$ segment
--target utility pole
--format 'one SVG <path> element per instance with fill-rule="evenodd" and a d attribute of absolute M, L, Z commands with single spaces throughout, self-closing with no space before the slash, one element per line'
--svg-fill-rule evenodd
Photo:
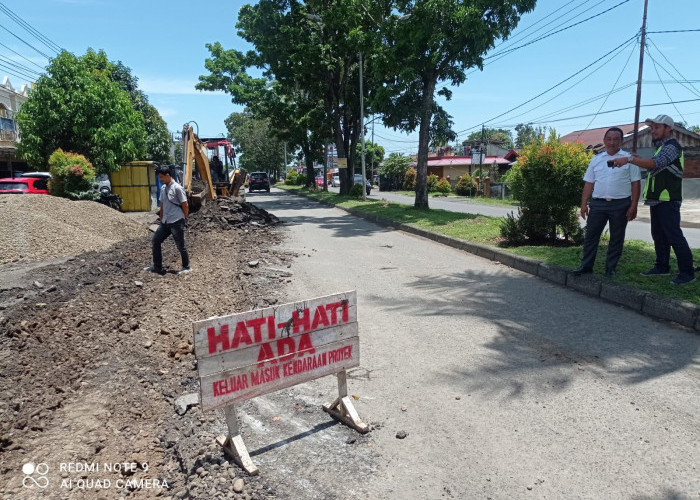
<path fill-rule="evenodd" d="M 364 116 L 363 80 L 363 64 L 362 51 L 359 54 L 359 79 L 360 101 L 360 113 L 361 155 L 362 175 L 362 179 L 365 183 L 362 183 L 362 190 L 363 200 L 366 200 L 366 188 L 365 186 L 366 180 L 365 151 Z"/>
<path fill-rule="evenodd" d="M 637 145 L 639 124 L 639 120 L 641 97 L 641 92 L 643 68 L 644 54 L 646 30 L 648 0 L 645 0 L 644 4 L 643 21 L 641 30 L 640 49 L 640 54 L 638 76 L 636 101 L 633 137 L 632 153 L 637 153 Z"/>
<path fill-rule="evenodd" d="M 374 153 L 376 146 L 374 142 L 374 119 L 372 119 L 372 138 L 371 142 L 372 142 L 373 153 L 371 157 L 371 165 L 370 172 L 371 170 L 372 180 L 374 176 L 374 167 L 373 162 L 374 164 L 374 158 L 375 154 Z"/>
<path fill-rule="evenodd" d="M 287 145 L 285 140 L 284 145 L 284 173 L 286 178 L 288 162 L 287 159 Z"/>

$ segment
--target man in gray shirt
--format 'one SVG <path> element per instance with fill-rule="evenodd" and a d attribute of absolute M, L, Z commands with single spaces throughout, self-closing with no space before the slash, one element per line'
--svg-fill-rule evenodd
<path fill-rule="evenodd" d="M 153 265 L 145 270 L 159 274 L 165 274 L 162 264 L 162 253 L 161 246 L 167 237 L 172 235 L 182 260 L 182 268 L 177 274 L 187 273 L 191 271 L 189 257 L 185 243 L 184 234 L 189 212 L 186 193 L 182 187 L 173 180 L 169 167 L 160 165 L 157 170 L 158 177 L 162 184 L 160 194 L 160 225 L 154 234 L 152 241 L 152 247 Z"/>

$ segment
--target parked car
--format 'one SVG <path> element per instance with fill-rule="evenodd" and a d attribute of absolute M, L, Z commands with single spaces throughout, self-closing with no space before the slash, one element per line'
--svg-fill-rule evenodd
<path fill-rule="evenodd" d="M 28 177 L 41 178 L 45 178 L 50 179 L 52 175 L 48 172 L 24 172 L 19 175 L 19 177 Z"/>
<path fill-rule="evenodd" d="M 362 185 L 363 183 L 363 178 L 361 174 L 354 174 L 354 184 L 358 184 Z M 368 179 L 364 183 L 367 196 L 368 195 L 370 195 L 371 189 L 371 185 Z"/>
<path fill-rule="evenodd" d="M 249 192 L 256 190 L 264 190 L 270 193 L 270 180 L 268 174 L 265 172 L 253 172 L 249 175 L 248 182 L 248 188 Z"/>
<path fill-rule="evenodd" d="M 321 174 L 321 176 L 317 176 L 315 179 L 316 185 L 318 187 L 323 188 L 324 184 L 324 178 Z"/>
<path fill-rule="evenodd" d="M 340 180 L 339 175 L 333 175 L 331 183 L 332 187 L 340 187 Z"/>
<path fill-rule="evenodd" d="M 48 177 L 18 177 L 16 178 L 4 178 L 0 179 L 0 194 L 49 194 L 48 187 Z"/>

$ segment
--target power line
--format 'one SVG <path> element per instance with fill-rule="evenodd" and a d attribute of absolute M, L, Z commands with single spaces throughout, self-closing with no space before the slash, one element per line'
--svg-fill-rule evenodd
<path fill-rule="evenodd" d="M 562 85 L 578 75 L 583 71 L 593 66 L 611 54 L 622 48 L 623 48 L 633 40 L 635 40 L 637 35 L 635 35 L 626 40 L 622 43 L 593 62 L 546 90 L 518 105 L 502 113 L 479 124 L 456 133 L 461 135 L 482 125 L 493 121 L 514 111 L 526 105 Z"/>
<path fill-rule="evenodd" d="M 691 88 L 690 89 L 684 85 L 666 70 L 665 69 L 666 73 L 678 83 L 684 86 L 688 90 L 696 95 L 700 96 L 700 91 L 692 85 L 692 83 L 688 81 L 685 77 L 666 57 L 663 53 L 655 44 L 652 39 L 649 38 L 648 40 L 654 48 L 666 61 L 676 72 L 680 77 L 690 84 Z"/>
<path fill-rule="evenodd" d="M 661 78 L 658 68 L 657 63 L 657 62 L 653 56 L 649 53 L 648 52 L 649 57 L 652 61 L 655 71 L 660 80 Z M 674 102 L 673 106 L 677 113 L 680 115 L 684 122 L 686 121 L 685 116 L 684 118 L 682 114 Z M 665 85 L 662 82 L 662 86 L 668 98 L 672 100 L 672 98 Z"/>
<path fill-rule="evenodd" d="M 607 60 L 574 83 L 560 92 L 548 99 L 550 102 L 556 99 L 566 93 L 573 88 L 580 84 L 584 81 L 593 76 L 593 75 L 615 59 L 618 55 L 622 54 L 625 47 L 618 52 Z M 538 108 L 540 106 L 536 106 L 530 109 L 510 118 L 516 118 L 524 115 Z M 561 113 L 553 112 L 549 114 L 555 116 Z M 637 44 L 635 44 L 628 44 L 633 46 Z M 631 51 L 630 57 L 632 53 Z"/>
<path fill-rule="evenodd" d="M 685 30 L 673 30 L 653 31 L 648 31 L 647 34 L 656 34 L 677 33 L 698 32 L 700 32 L 700 29 L 689 29 Z"/>
<path fill-rule="evenodd" d="M 518 33 L 513 37 L 498 44 L 494 49 L 500 49 L 501 46 L 506 45 L 503 50 L 507 49 L 516 43 L 519 38 L 526 38 L 542 30 L 547 28 L 547 26 L 539 27 L 534 33 L 524 36 L 524 33 L 544 21 L 549 17 L 555 14 L 569 5 L 576 2 L 572 0 L 542 18 L 538 21 L 531 25 L 518 31 Z M 573 9 L 561 15 L 553 20 L 552 22 L 554 22 L 582 7 L 591 0 L 586 0 L 581 2 Z M 493 54 L 493 56 L 498 56 L 501 52 L 500 50 Z M 578 14 L 571 19 L 575 18 L 582 14 Z"/>
<path fill-rule="evenodd" d="M 12 32 L 4 26 L 0 25 L 0 27 L 29 47 L 47 59 L 50 59 L 50 56 L 47 55 L 17 35 Z"/>
<path fill-rule="evenodd" d="M 637 44 L 635 43 L 632 50 L 628 58 L 614 83 L 612 88 L 601 104 L 596 115 L 592 117 L 588 124 L 585 128 L 588 129 L 597 116 L 597 113 L 599 113 L 607 102 L 608 99 L 615 89 L 623 74 L 629 63 L 635 48 L 637 47 Z"/>
<path fill-rule="evenodd" d="M 555 31 L 542 36 L 531 41 L 521 45 L 500 53 L 504 56 L 512 52 L 547 38 L 556 34 L 560 33 L 569 29 L 577 26 L 602 15 L 630 1 L 631 0 L 623 0 L 623 1 L 601 12 L 582 20 Z"/>
<path fill-rule="evenodd" d="M 19 70 L 35 75 L 34 78 L 38 78 L 41 74 L 35 70 L 34 70 L 12 60 L 0 55 L 0 60 L 10 65 L 15 66 Z"/>
<path fill-rule="evenodd" d="M 13 20 L 27 31 L 50 49 L 58 53 L 62 52 L 62 48 L 49 39 L 24 20 L 1 2 L 0 3 L 0 9 Z"/>
<path fill-rule="evenodd" d="M 11 66 L 9 66 L 1 62 L 0 63 L 0 67 L 4 67 L 7 71 L 9 73 L 21 79 L 27 79 L 31 81 L 35 78 L 33 77 L 22 72 L 22 71 L 15 68 Z"/>
<path fill-rule="evenodd" d="M 27 58 L 21 54 L 12 49 L 6 45 L 0 42 L 0 46 L 1 46 L 12 52 L 16 55 L 20 57 L 30 63 L 33 64 L 39 68 L 43 70 L 46 68 L 43 68 L 43 67 Z"/>
<path fill-rule="evenodd" d="M 595 113 L 591 114 L 587 114 L 539 122 L 533 121 L 527 122 L 530 124 L 545 124 L 555 122 L 560 122 L 589 117 L 595 115 Z M 690 99 L 678 101 L 672 101 L 642 105 L 640 107 L 654 107 L 674 104 L 681 104 L 700 101 L 700 98 L 696 99 Z M 597 115 L 607 114 L 635 109 L 635 106 L 630 106 L 628 107 L 620 108 L 598 112 Z M 508 125 L 508 127 L 513 127 L 516 125 Z"/>

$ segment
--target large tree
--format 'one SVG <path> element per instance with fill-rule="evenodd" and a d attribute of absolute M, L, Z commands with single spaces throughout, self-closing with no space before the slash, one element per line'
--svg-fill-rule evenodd
<path fill-rule="evenodd" d="M 155 107 L 151 105 L 145 93 L 138 88 L 138 78 L 132 74 L 132 70 L 120 61 L 115 63 L 109 60 L 104 50 L 95 51 L 89 48 L 84 59 L 91 68 L 105 73 L 113 81 L 128 93 L 134 109 L 143 115 L 147 137 L 146 151 L 144 157 L 138 159 L 166 162 L 171 162 L 170 149 L 172 139 L 165 122 Z"/>
<path fill-rule="evenodd" d="M 419 129 L 419 140 L 415 207 L 428 208 L 427 181 L 427 161 L 433 115 L 436 111 L 435 94 L 450 98 L 452 92 L 445 87 L 438 89 L 441 84 L 459 85 L 465 82 L 467 69 L 474 67 L 483 68 L 483 54 L 494 46 L 495 40 L 507 37 L 518 23 L 521 14 L 534 8 L 536 0 L 396 0 L 393 12 L 381 25 L 386 49 L 380 55 L 381 61 L 373 68 L 382 72 L 389 81 L 378 90 L 374 104 L 374 111 L 383 113 L 385 125 L 408 131 Z"/>
<path fill-rule="evenodd" d="M 47 74 L 40 77 L 17 116 L 21 140 L 18 147 L 19 154 L 29 163 L 39 169 L 47 170 L 49 156 L 58 148 L 71 152 L 82 154 L 92 162 L 99 174 L 118 170 L 121 163 L 142 158 L 146 148 L 146 134 L 143 115 L 134 110 L 128 94 L 112 81 L 105 72 L 93 71 L 84 59 L 64 51 L 51 61 L 47 69 Z"/>
<path fill-rule="evenodd" d="M 366 29 L 373 19 L 382 19 L 388 11 L 388 2 L 371 2 L 366 5 L 354 0 L 311 1 L 306 3 L 295 0 L 262 0 L 254 5 L 246 5 L 239 11 L 238 34 L 256 49 L 245 54 L 224 49 L 217 43 L 208 46 L 212 56 L 205 64 L 211 75 L 200 77 L 199 89 L 222 89 L 232 94 L 235 102 L 243 103 L 257 116 L 261 111 L 253 101 L 260 101 L 261 89 L 273 89 L 280 97 L 280 103 L 266 109 L 286 108 L 295 118 L 296 123 L 307 130 L 302 131 L 288 123 L 285 129 L 305 152 L 307 164 L 328 138 L 334 142 L 339 156 L 348 158 L 348 170 L 341 172 L 341 192 L 348 192 L 351 187 L 360 130 L 359 65 L 360 53 L 372 54 L 377 39 L 378 23 L 374 23 L 375 29 Z M 251 78 L 246 71 L 255 66 L 263 71 L 263 78 Z M 376 85 L 369 73 L 365 83 L 368 99 Z M 276 122 L 281 115 L 267 115 Z M 268 103 L 272 99 L 261 98 Z"/>
<path fill-rule="evenodd" d="M 546 130 L 546 127 L 542 126 L 536 127 L 530 124 L 519 124 L 515 126 L 516 135 L 515 146 L 520 149 L 532 143 L 539 138 L 544 138 Z"/>
<path fill-rule="evenodd" d="M 502 147 L 510 149 L 513 147 L 513 142 L 510 130 L 504 129 L 484 128 L 483 130 L 474 132 L 469 135 L 466 140 L 462 142 L 462 145 L 473 145 L 482 143 L 487 144 L 487 143 L 496 144 Z"/>
<path fill-rule="evenodd" d="M 268 119 L 257 119 L 249 112 L 233 113 L 224 121 L 228 130 L 228 134 L 237 150 L 241 152 L 238 165 L 248 171 L 265 171 L 279 178 L 280 170 L 284 162 L 284 145 L 273 133 Z"/>

